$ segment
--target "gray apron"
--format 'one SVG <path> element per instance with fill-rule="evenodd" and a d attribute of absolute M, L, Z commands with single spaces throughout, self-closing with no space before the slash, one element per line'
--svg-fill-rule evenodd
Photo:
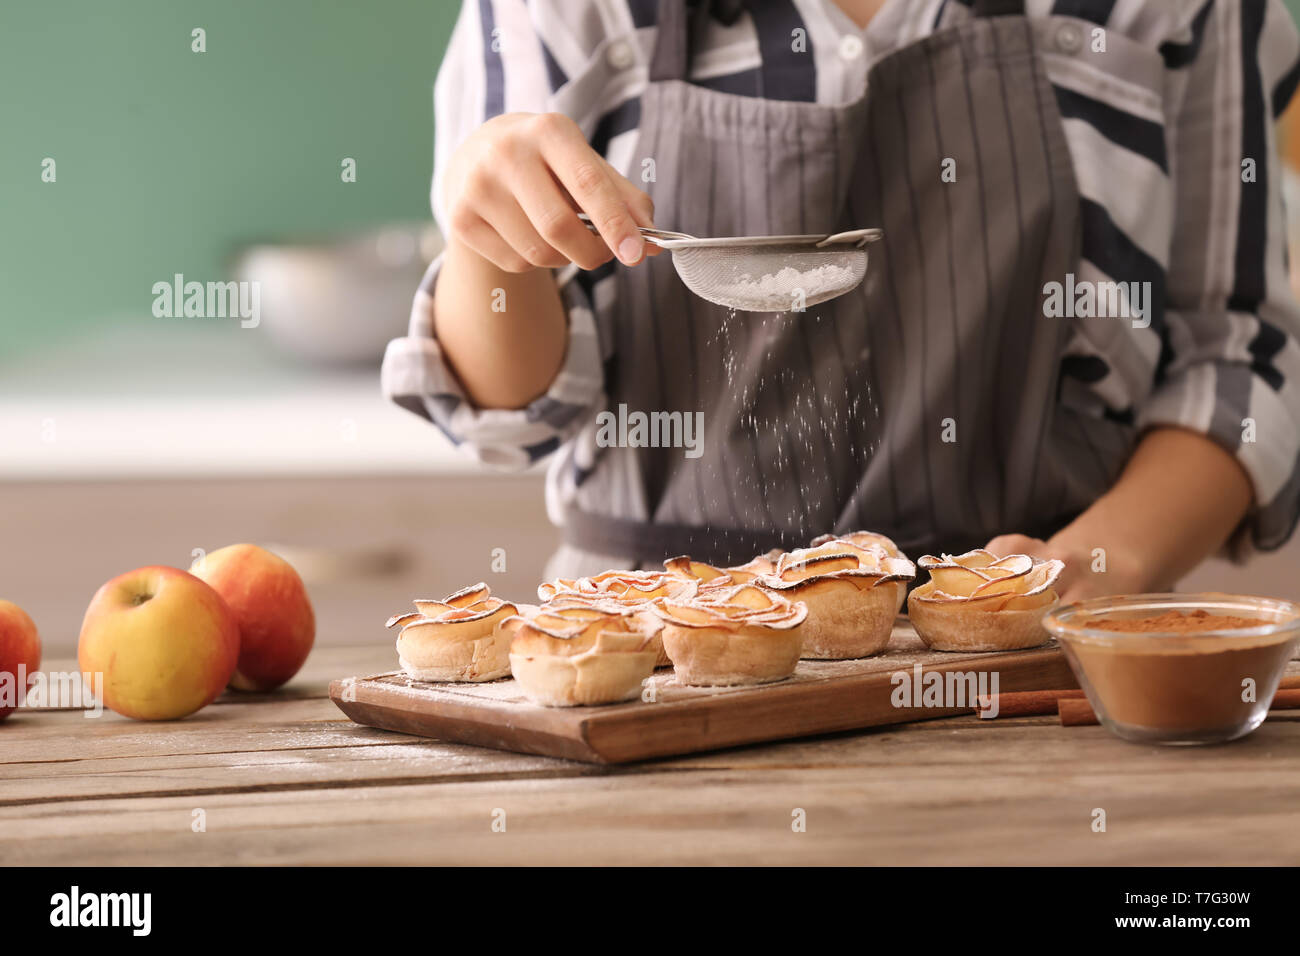
<path fill-rule="evenodd" d="M 799 314 L 733 314 L 686 291 L 665 254 L 633 269 L 620 269 L 613 367 L 607 368 L 610 408 L 704 413 L 704 454 L 694 459 L 673 448 L 605 448 L 602 456 L 631 456 L 651 521 L 573 508 L 566 514 L 565 542 L 589 552 L 630 556 L 643 566 L 683 552 L 714 563 L 741 562 L 770 547 L 802 546 L 820 532 L 871 529 L 891 535 L 908 554 L 963 551 L 1005 531 L 1049 536 L 1106 489 L 1121 467 L 1133 436 L 1123 429 L 1071 415 L 1064 438 L 1057 394 L 1067 323 L 1043 317 L 1041 289 L 1075 269 L 1079 246 L 1079 199 L 1060 114 L 1037 51 L 1039 29 L 1018 3 L 975 3 L 976 18 L 891 53 L 871 67 L 864 97 L 842 107 L 732 95 L 686 83 L 691 31 L 701 26 L 682 1 L 664 0 L 636 155 L 655 159 L 656 181 L 649 184 L 659 226 L 702 236 L 813 233 L 880 225 L 886 238 L 872 247 L 867 279 L 857 291 Z M 586 503 L 602 501 L 602 482 L 627 479 L 627 461 L 610 470 L 598 459 L 579 496 Z M 1067 445 L 1091 445 L 1088 473 L 1072 465 Z M 948 159 L 955 160 L 955 183 L 940 179 Z"/>

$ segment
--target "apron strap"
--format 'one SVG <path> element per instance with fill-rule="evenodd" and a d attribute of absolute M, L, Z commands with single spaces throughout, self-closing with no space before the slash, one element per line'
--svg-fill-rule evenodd
<path fill-rule="evenodd" d="M 759 41 L 760 48 L 759 97 L 768 99 L 816 102 L 816 69 L 811 52 L 796 52 L 792 47 L 792 35 L 797 29 L 807 33 L 806 25 L 794 0 L 769 0 L 750 4 L 750 12 Z"/>
<path fill-rule="evenodd" d="M 1025 0 L 975 0 L 973 8 L 973 15 L 977 17 L 1020 16 L 1025 16 Z"/>
<path fill-rule="evenodd" d="M 659 0 L 656 38 L 650 66 L 649 78 L 652 83 L 687 78 L 690 58 L 690 14 L 686 0 Z"/>
<path fill-rule="evenodd" d="M 657 33 L 650 65 L 649 78 L 651 82 L 688 79 L 691 53 L 692 18 L 704 20 L 711 14 L 727 27 L 735 23 L 744 11 L 746 0 L 658 0 Z"/>

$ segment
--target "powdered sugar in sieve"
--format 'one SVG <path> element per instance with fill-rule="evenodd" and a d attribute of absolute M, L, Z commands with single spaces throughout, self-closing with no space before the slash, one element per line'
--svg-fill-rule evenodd
<path fill-rule="evenodd" d="M 863 280 L 867 265 L 867 244 L 882 237 L 880 229 L 860 229 L 828 235 L 704 238 L 664 230 L 641 228 L 644 238 L 671 252 L 675 269 L 685 285 L 700 297 L 733 310 L 763 312 L 798 311 L 849 292 Z M 595 228 L 583 213 L 578 216 L 595 232 Z"/>
<path fill-rule="evenodd" d="M 787 266 L 774 273 L 768 273 L 758 278 L 746 273 L 730 284 L 712 287 L 710 291 L 732 307 L 752 311 L 796 311 L 836 296 L 858 284 L 860 278 L 852 268 L 830 263 L 805 270 Z"/>

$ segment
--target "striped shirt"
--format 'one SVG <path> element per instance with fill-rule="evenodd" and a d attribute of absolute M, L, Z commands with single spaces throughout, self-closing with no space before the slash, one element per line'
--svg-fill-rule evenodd
<path fill-rule="evenodd" d="M 1062 402 L 1139 427 L 1171 424 L 1206 434 L 1236 455 L 1253 482 L 1256 506 L 1235 542 L 1237 553 L 1283 544 L 1294 528 L 1300 496 L 1300 312 L 1290 292 L 1281 178 L 1273 125 L 1300 82 L 1300 36 L 1281 0 L 1026 0 L 1030 18 L 1049 18 L 1059 44 L 1105 44 L 1105 72 L 1077 58 L 1041 51 L 1073 157 L 1083 229 L 1077 280 L 1152 283 L 1151 327 L 1131 330 L 1126 323 L 1076 322 L 1062 361 Z M 472 130 L 501 112 L 561 112 L 575 120 L 596 149 L 625 174 L 634 168 L 640 105 L 656 30 L 657 0 L 465 0 L 436 84 L 435 217 L 445 224 L 439 186 L 450 155 Z M 396 403 L 435 422 L 452 441 L 485 463 L 522 468 L 559 449 L 548 474 L 547 506 L 557 522 L 568 502 L 583 503 L 581 481 L 597 463 L 595 412 L 606 407 L 605 371 L 620 310 L 609 265 L 587 273 L 572 267 L 556 273 L 571 324 L 566 358 L 548 393 L 521 410 L 476 410 L 466 399 L 433 338 L 432 291 L 440 263 L 434 262 L 415 297 L 408 336 L 391 342 L 383 366 L 383 388 Z M 830 0 L 753 0 L 732 24 L 712 20 L 693 52 L 690 82 L 733 94 L 841 105 L 861 97 L 871 65 L 888 53 L 971 16 L 971 0 L 890 0 L 862 31 Z M 623 489 L 622 500 L 590 503 L 589 510 L 644 519 L 648 510 L 634 475 L 610 484 Z M 764 68 L 787 49 L 794 30 L 803 30 L 810 55 L 804 72 Z M 593 571 L 617 562 L 617 556 L 590 556 Z"/>

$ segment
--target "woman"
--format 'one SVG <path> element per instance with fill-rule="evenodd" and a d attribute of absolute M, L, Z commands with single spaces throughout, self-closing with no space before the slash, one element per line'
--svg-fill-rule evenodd
<path fill-rule="evenodd" d="M 383 367 L 386 392 L 491 463 L 520 466 L 558 450 L 548 478 L 548 507 L 565 532 L 552 574 L 652 565 L 676 552 L 731 563 L 773 546 L 796 547 L 822 531 L 881 530 L 911 555 L 984 546 L 1066 559 L 1065 597 L 1166 588 L 1226 542 L 1237 552 L 1281 545 L 1296 524 L 1300 443 L 1300 316 L 1288 290 L 1273 120 L 1296 88 L 1297 32 L 1279 0 L 752 0 L 748 2 L 484 0 L 466 3 L 438 80 L 434 207 L 449 243 L 417 295 L 409 337 L 392 342 Z M 692 295 L 635 229 L 652 224 L 701 236 L 829 232 L 876 225 L 885 231 L 859 290 L 801 313 L 735 316 Z M 703 440 L 698 458 L 679 448 L 610 446 L 597 412 L 702 412 Z M 600 235 L 585 230 L 574 211 L 589 213 Z"/>

